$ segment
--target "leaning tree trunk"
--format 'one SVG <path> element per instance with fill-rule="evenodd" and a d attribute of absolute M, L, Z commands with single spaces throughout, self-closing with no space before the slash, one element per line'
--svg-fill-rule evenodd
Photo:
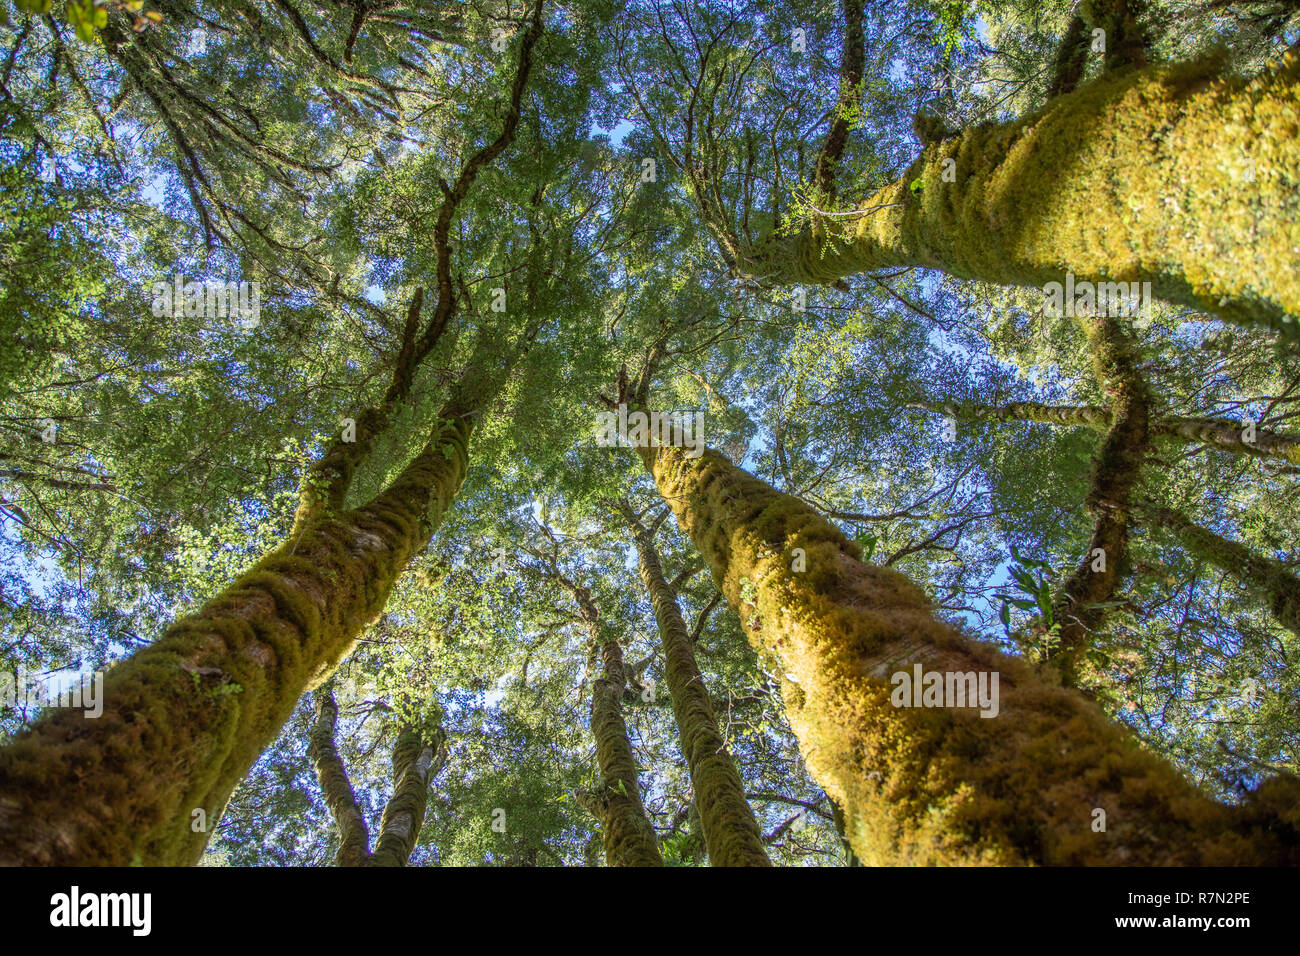
<path fill-rule="evenodd" d="M 1300 438 L 1292 434 L 1248 427 L 1245 423 L 1222 418 L 1165 415 L 1151 420 L 1149 427 L 1151 438 L 1170 438 L 1185 444 L 1201 443 L 1221 451 L 1281 460 L 1300 466 Z M 992 422 L 1029 421 L 1065 426 L 1084 427 L 1103 432 L 1109 429 L 1112 421 L 1110 409 L 1102 406 L 1057 406 L 1034 402 L 1013 402 L 1002 405 L 944 401 L 916 401 L 909 406 L 945 415 L 956 421 L 975 422 L 987 421 Z"/>
<path fill-rule="evenodd" d="M 374 850 L 367 861 L 370 866 L 405 866 L 418 840 L 427 808 L 430 778 L 439 771 L 446 756 L 445 738 L 440 728 L 431 730 L 414 723 L 402 723 L 391 757 L 393 790 L 383 812 Z"/>
<path fill-rule="evenodd" d="M 1093 463 L 1089 492 L 1083 506 L 1095 521 L 1085 555 L 1055 597 L 1053 611 L 1060 639 L 1054 660 L 1065 683 L 1076 686 L 1081 675 L 1081 667 L 1121 583 L 1128 573 L 1129 499 L 1137 485 L 1149 443 L 1149 414 L 1152 398 L 1138 368 L 1138 343 L 1113 319 L 1081 319 L 1081 323 L 1090 345 L 1096 379 L 1111 399 L 1111 422 Z"/>
<path fill-rule="evenodd" d="M 671 586 L 664 576 L 659 556 L 650 532 L 630 513 L 626 513 L 638 551 L 641 578 L 652 601 L 665 658 L 665 674 L 679 735 L 681 750 L 687 764 L 711 866 L 771 866 L 762 842 L 762 832 L 745 797 L 744 784 L 725 745 L 694 652 L 692 641 Z"/>
<path fill-rule="evenodd" d="M 1297 850 L 1284 834 L 1300 822 L 1296 808 L 1297 784 L 1280 778 L 1268 781 L 1240 807 L 1227 807 L 1210 800 L 1076 691 L 1047 685 L 1024 663 L 1000 654 L 936 618 L 921 588 L 893 570 L 862 563 L 857 546 L 810 508 L 731 464 L 712 449 L 691 460 L 679 447 L 639 449 L 662 495 L 703 556 L 758 652 L 779 667 L 789 716 L 811 775 L 845 812 L 847 837 L 864 864 L 1205 864 L 1297 862 Z M 997 715 L 986 719 L 969 706 L 904 707 L 891 702 L 891 676 L 915 666 L 940 674 L 994 672 L 1000 677 Z"/>
<path fill-rule="evenodd" d="M 852 274 L 900 266 L 936 267 L 958 277 L 1034 287 L 1074 276 L 1094 283 L 1150 281 L 1154 295 L 1248 325 L 1263 325 L 1299 338 L 1300 274 L 1293 266 L 1300 239 L 1300 140 L 1296 128 L 1300 97 L 1300 58 L 1290 52 L 1278 66 L 1252 78 L 1229 77 L 1216 57 L 1177 66 L 1154 66 L 1107 74 L 1017 121 L 975 125 L 952 137 L 932 142 L 898 180 L 867 199 L 856 213 L 817 218 L 794 236 L 774 236 L 736 255 L 737 272 L 772 281 L 831 285 Z"/>
<path fill-rule="evenodd" d="M 1300 579 L 1277 561 L 1257 553 L 1238 543 L 1222 537 L 1194 523 L 1181 512 L 1152 505 L 1143 505 L 1140 511 L 1153 530 L 1171 535 L 1190 555 L 1203 560 L 1265 596 L 1276 620 L 1295 634 L 1300 635 Z"/>
<path fill-rule="evenodd" d="M 110 669 L 103 684 L 103 715 L 93 720 L 72 709 L 51 710 L 0 753 L 0 864 L 152 865 L 193 864 L 202 855 L 210 828 L 234 788 L 285 723 L 301 695 L 326 677 L 349 651 L 363 628 L 380 614 L 398 576 L 435 529 L 464 479 L 473 417 L 452 402 L 427 445 L 384 491 L 362 507 L 344 511 L 317 509 L 297 524 L 294 534 L 197 611 L 174 622 L 158 640 Z"/>
<path fill-rule="evenodd" d="M 343 760 L 334 740 L 338 709 L 331 689 L 327 685 L 316 692 L 316 718 L 308 734 L 309 751 L 326 804 L 338 830 L 340 843 L 334 862 L 341 867 L 368 866 L 405 866 L 417 841 L 426 812 L 430 778 L 440 770 L 446 758 L 445 734 L 436 723 L 427 726 L 416 718 L 401 722 L 391 758 L 393 790 L 382 814 L 379 834 L 373 853 L 369 850 L 369 835 Z"/>
<path fill-rule="evenodd" d="M 662 866 L 663 862 L 655 832 L 646 814 L 640 792 L 637 767 L 622 710 L 622 698 L 627 688 L 626 671 L 621 648 L 615 635 L 607 633 L 588 589 L 578 584 L 570 588 L 594 644 L 598 647 L 602 662 L 602 675 L 594 680 L 590 724 L 597 747 L 597 759 L 601 775 L 597 789 L 580 793 L 581 802 L 599 819 L 607 866 Z"/>

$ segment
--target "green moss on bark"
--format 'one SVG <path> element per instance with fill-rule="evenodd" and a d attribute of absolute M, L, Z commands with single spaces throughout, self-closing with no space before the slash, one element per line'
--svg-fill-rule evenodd
<path fill-rule="evenodd" d="M 426 540 L 465 477 L 469 417 L 448 415 L 451 421 L 381 495 L 360 509 L 311 517 L 283 543 L 196 612 L 175 622 L 158 640 L 110 669 L 104 683 L 104 712 L 97 720 L 70 709 L 51 710 L 0 753 L 0 864 L 191 864 L 201 856 L 210 833 L 191 827 L 192 810 L 204 809 L 210 826 L 235 787 L 288 718 L 301 695 L 328 676 L 365 627 L 379 615 L 398 575 Z"/>
<path fill-rule="evenodd" d="M 755 647 L 782 664 L 789 717 L 811 775 L 844 810 L 846 836 L 866 865 L 939 864 L 1251 864 L 1298 861 L 1296 831 L 1277 810 L 1300 793 L 1294 780 L 1278 780 L 1240 807 L 1226 807 L 1207 798 L 1079 693 L 1042 682 L 1024 662 L 1005 657 L 935 618 L 921 589 L 897 572 L 863 563 L 851 541 L 810 509 L 736 467 L 711 449 L 693 461 L 673 447 L 641 450 L 660 491 L 703 556 Z M 988 720 L 969 708 L 902 708 L 891 705 L 890 675 L 919 662 L 928 671 L 994 671 L 1000 675 L 1000 712 Z M 1106 810 L 1106 831 L 1093 831 L 1095 809 Z M 807 571 L 793 570 L 795 547 L 804 549 Z"/>
<path fill-rule="evenodd" d="M 671 697 L 682 753 L 687 763 L 711 866 L 771 866 L 762 842 L 762 833 L 745 796 L 744 785 L 721 734 L 694 651 L 690 635 L 671 588 L 663 574 L 659 557 L 649 532 L 629 513 L 629 518 L 638 552 L 641 578 L 652 601 L 665 658 L 665 677 Z"/>
<path fill-rule="evenodd" d="M 792 237 L 773 237 L 741 256 L 741 270 L 777 281 L 829 284 L 856 273 L 898 266 L 934 267 L 964 278 L 1036 287 L 1064 279 L 1067 272 L 1089 281 L 1150 281 L 1155 295 L 1244 324 L 1265 326 L 1300 339 L 1294 317 L 1300 315 L 1300 275 L 1293 267 L 1300 231 L 1300 59 L 1290 53 L 1277 67 L 1251 79 L 1225 76 L 1220 59 L 1110 73 L 1013 123 L 979 125 L 928 147 L 899 180 L 866 200 L 857 219 L 817 220 Z"/>

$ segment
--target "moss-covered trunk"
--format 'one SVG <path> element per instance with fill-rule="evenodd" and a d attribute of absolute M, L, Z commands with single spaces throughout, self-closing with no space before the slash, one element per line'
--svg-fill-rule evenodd
<path fill-rule="evenodd" d="M 672 589 L 663 573 L 661 563 L 650 532 L 629 513 L 629 520 L 639 555 L 640 574 L 653 606 L 665 659 L 665 674 L 678 731 L 681 750 L 688 767 L 710 862 L 714 866 L 767 866 L 771 865 L 763 846 L 762 833 L 746 799 L 744 785 L 721 734 L 695 655 L 691 638 Z"/>
<path fill-rule="evenodd" d="M 332 690 L 328 684 L 317 690 L 315 695 L 316 717 L 308 733 L 308 754 L 312 761 L 325 802 L 338 832 L 339 847 L 335 855 L 335 865 L 342 867 L 361 866 L 369 856 L 369 835 L 364 816 L 359 807 L 344 763 L 338 752 L 335 739 L 338 710 Z"/>
<path fill-rule="evenodd" d="M 1265 597 L 1277 622 L 1300 636 L 1300 579 L 1278 562 L 1196 524 L 1179 511 L 1146 504 L 1141 509 L 1141 514 L 1154 530 L 1172 535 L 1188 553 L 1223 571 Z"/>
<path fill-rule="evenodd" d="M 1150 421 L 1149 430 L 1152 438 L 1170 438 L 1184 444 L 1201 443 L 1222 451 L 1281 460 L 1300 465 L 1300 438 L 1286 433 L 1247 427 L 1244 423 L 1222 418 L 1165 415 Z M 1104 433 L 1111 427 L 1111 409 L 1101 406 L 1057 406 L 1034 402 L 1014 402 L 1001 405 L 937 401 L 920 401 L 911 406 L 944 415 L 957 421 L 973 422 L 986 421 L 994 422 L 1029 421 L 1072 427 L 1087 427 Z"/>
<path fill-rule="evenodd" d="M 1077 684 L 1095 631 L 1101 626 L 1121 583 L 1129 571 L 1127 544 L 1130 521 L 1130 498 L 1139 481 L 1143 461 L 1148 450 L 1151 396 L 1139 369 L 1139 352 L 1136 341 L 1115 319 L 1081 319 L 1092 353 L 1095 376 L 1111 400 L 1111 422 L 1093 463 L 1089 493 L 1083 505 L 1094 521 L 1086 553 L 1063 585 L 1054 603 L 1055 622 L 1059 625 L 1056 663 L 1066 684 Z"/>
<path fill-rule="evenodd" d="M 1154 295 L 1245 324 L 1263 324 L 1295 337 L 1300 334 L 1290 317 L 1300 315 L 1300 273 L 1293 266 L 1300 240 L 1300 59 L 1290 53 L 1277 68 L 1253 79 L 1228 78 L 1215 58 L 1176 66 L 1152 66 L 1105 75 L 1075 91 L 1050 100 L 1040 112 L 1011 123 L 976 125 L 950 138 L 930 143 L 905 174 L 864 201 L 857 216 L 822 217 L 792 236 L 774 236 L 738 256 L 738 271 L 777 282 L 832 284 L 852 274 L 899 266 L 934 267 L 963 278 L 1035 287 L 1073 277 L 1094 282 L 1151 282 Z"/>
<path fill-rule="evenodd" d="M 811 775 L 844 810 L 847 838 L 865 864 L 1208 864 L 1294 862 L 1300 858 L 1296 844 L 1296 784 L 1282 779 L 1269 781 L 1241 807 L 1226 807 L 1204 797 L 1168 764 L 1143 749 L 1131 734 L 1076 691 L 1046 685 L 1023 662 L 1003 656 L 935 618 L 922 589 L 895 571 L 863 563 L 854 544 L 810 508 L 734 466 L 712 449 L 692 460 L 676 447 L 640 449 L 658 488 L 697 547 L 758 652 L 781 669 L 788 714 Z M 978 710 L 950 697 L 935 706 L 898 706 L 898 674 L 912 674 L 914 665 L 941 675 L 999 675 L 993 708 Z"/>
<path fill-rule="evenodd" d="M 1056 406 L 1033 402 L 1014 402 L 1003 405 L 991 405 L 956 402 L 932 402 L 914 402 L 911 406 L 944 415 L 956 421 L 971 422 L 987 421 L 992 422 L 1028 421 L 1065 426 L 1086 427 L 1101 431 L 1109 429 L 1111 421 L 1110 409 L 1099 406 Z"/>
<path fill-rule="evenodd" d="M 662 866 L 663 862 L 654 830 L 648 819 L 641 799 L 636 762 L 623 716 L 622 699 L 627 687 L 626 672 L 621 648 L 615 635 L 607 633 L 590 593 L 585 587 L 575 586 L 572 591 L 593 643 L 598 647 L 602 662 L 602 673 L 593 683 L 590 723 L 597 747 L 597 759 L 601 775 L 597 790 L 582 793 L 583 804 L 599 819 L 607 866 Z"/>
<path fill-rule="evenodd" d="M 314 510 L 283 543 L 194 613 L 175 621 L 158 640 L 110 669 L 104 682 L 102 716 L 89 720 L 79 710 L 52 709 L 0 753 L 0 864 L 193 864 L 202 853 L 210 831 L 232 791 L 287 719 L 301 695 L 327 677 L 364 628 L 381 613 L 396 579 L 435 528 L 465 477 L 471 417 L 452 405 L 442 412 L 443 423 L 420 454 L 372 501 L 351 511 Z"/>
<path fill-rule="evenodd" d="M 445 756 L 444 738 L 440 729 L 429 729 L 413 724 L 402 724 L 392 754 L 392 794 L 384 809 L 374 851 L 367 862 L 371 866 L 405 866 L 417 842 L 427 809 L 430 777 L 440 769 Z"/>

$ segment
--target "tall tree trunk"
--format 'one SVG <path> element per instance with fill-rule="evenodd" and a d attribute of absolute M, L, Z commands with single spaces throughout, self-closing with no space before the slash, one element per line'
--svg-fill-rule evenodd
<path fill-rule="evenodd" d="M 665 670 L 683 757 L 686 758 L 711 866 L 771 866 L 762 842 L 762 832 L 745 797 L 744 785 L 721 734 L 695 655 L 690 635 L 671 586 L 665 578 L 652 534 L 629 509 L 624 511 L 638 549 L 641 579 L 651 599 L 665 657 Z"/>
<path fill-rule="evenodd" d="M 1049 99 L 1072 91 L 1076 88 L 1083 75 L 1086 66 L 1090 45 L 1085 23 L 1082 17 L 1076 15 L 1071 19 L 1065 35 L 1058 45 L 1053 66 L 1053 73 L 1047 89 L 1047 95 Z"/>
<path fill-rule="evenodd" d="M 1300 275 L 1293 267 L 1294 251 L 1300 244 L 1300 140 L 1295 134 L 1300 59 L 1289 53 L 1278 67 L 1249 80 L 1226 75 L 1219 59 L 1109 73 L 1077 90 L 1049 101 L 1040 112 L 1006 124 L 981 124 L 928 146 L 902 177 L 865 201 L 856 216 L 819 217 L 793 237 L 775 235 L 736 256 L 738 273 L 780 282 L 830 285 L 853 274 L 900 266 L 936 267 L 958 277 L 1034 287 L 1065 280 L 1067 272 L 1096 283 L 1151 281 L 1154 295 L 1248 325 L 1263 325 L 1300 339 L 1293 316 L 1300 316 Z"/>
<path fill-rule="evenodd" d="M 446 756 L 445 739 L 440 729 L 432 730 L 410 723 L 402 723 L 392 754 L 392 770 L 393 792 L 382 814 L 379 835 L 368 863 L 372 866 L 405 866 L 418 839 L 427 809 L 430 777 L 439 771 Z"/>
<path fill-rule="evenodd" d="M 1240 807 L 1223 807 L 1198 792 L 1167 763 L 1142 748 L 1128 729 L 1107 719 L 1099 708 L 1076 691 L 1044 684 L 1023 661 L 1007 658 L 935 618 L 921 589 L 897 572 L 861 562 L 856 546 L 809 507 L 743 471 L 711 449 L 692 460 L 679 447 L 639 448 L 659 490 L 702 555 L 757 650 L 780 666 L 789 717 L 811 775 L 844 810 L 848 840 L 865 864 L 1135 864 L 1296 862 L 1299 856 L 1278 816 L 1296 824 L 1297 783 L 1281 778 L 1268 781 Z M 911 672 L 913 664 L 941 674 L 992 672 L 1000 676 L 997 716 L 986 719 L 969 706 L 907 707 L 892 704 L 891 674 Z"/>
<path fill-rule="evenodd" d="M 1300 438 L 1290 434 L 1263 429 L 1248 430 L 1242 423 L 1223 418 L 1176 416 L 1167 415 L 1153 419 L 1148 427 L 1152 438 L 1167 437 L 1187 444 L 1201 443 L 1222 451 L 1278 459 L 1300 466 Z M 1101 406 L 1056 406 L 1033 402 L 1014 402 L 1003 405 L 937 401 L 918 401 L 910 406 L 948 416 L 957 421 L 984 421 L 1005 422 L 1018 420 L 1088 428 L 1103 432 L 1111 426 L 1111 409 Z"/>
<path fill-rule="evenodd" d="M 1138 481 L 1149 443 L 1149 411 L 1152 399 L 1138 368 L 1138 350 L 1136 340 L 1113 319 L 1081 319 L 1092 353 L 1095 375 L 1111 400 L 1111 423 L 1095 459 L 1085 509 L 1093 516 L 1094 524 L 1087 551 L 1071 576 L 1065 581 L 1054 603 L 1054 617 L 1059 627 L 1059 643 L 1054 659 L 1065 684 L 1078 684 L 1081 664 L 1107 614 L 1106 604 L 1111 602 L 1128 569 L 1129 500 Z"/>
<path fill-rule="evenodd" d="M 335 865 L 342 867 L 361 866 L 369 855 L 369 835 L 364 816 L 356 802 L 355 794 L 344 763 L 338 752 L 335 741 L 338 709 L 331 687 L 327 684 L 315 692 L 316 718 L 308 732 L 308 753 L 312 761 L 327 807 L 339 833 L 339 847 L 335 856 Z"/>
<path fill-rule="evenodd" d="M 325 800 L 339 833 L 340 843 L 335 860 L 336 866 L 405 866 L 417 841 L 427 807 L 429 778 L 440 770 L 446 757 L 445 736 L 440 727 L 424 727 L 412 722 L 401 723 L 392 754 L 393 791 L 384 809 L 374 852 L 370 852 L 368 829 L 355 797 L 345 766 L 334 742 L 338 708 L 328 686 L 316 692 L 317 718 L 309 732 L 309 750 Z"/>
<path fill-rule="evenodd" d="M 1247 586 L 1261 593 L 1268 599 L 1271 610 L 1278 622 L 1300 636 L 1300 578 L 1276 561 L 1193 523 L 1188 517 L 1179 511 L 1147 504 L 1141 506 L 1141 513 L 1152 529 L 1172 535 L 1188 553 L 1227 573 Z"/>
<path fill-rule="evenodd" d="M 93 721 L 70 709 L 52 710 L 0 753 L 0 864 L 187 864 L 199 860 L 209 831 L 234 788 L 285 723 L 300 695 L 328 677 L 365 627 L 381 613 L 398 575 L 437 527 L 466 475 L 468 442 L 482 399 L 499 388 L 476 351 L 456 395 L 444 407 L 423 448 L 385 490 L 359 509 L 341 510 L 352 475 L 396 407 L 408 398 L 416 370 L 440 338 L 455 313 L 449 234 L 458 209 L 481 170 L 508 148 L 516 134 L 534 46 L 542 31 L 542 0 L 536 0 L 523 39 L 500 134 L 466 160 L 452 186 L 444 191 L 432 238 L 439 295 L 429 323 L 420 329 L 421 292 L 417 292 L 406 319 L 392 379 L 380 405 L 357 415 L 356 442 L 336 441 L 304 477 L 291 536 L 196 612 L 175 621 L 157 641 L 113 667 L 103 684 L 103 714 Z"/>
<path fill-rule="evenodd" d="M 601 776 L 598 789 L 580 794 L 583 804 L 599 819 L 607 866 L 662 866 L 663 862 L 655 832 L 646 814 L 641 798 L 636 762 L 623 717 L 622 700 L 627 684 L 624 661 L 618 639 L 603 627 L 598 610 L 587 588 L 566 581 L 594 644 L 599 650 L 602 662 L 602 675 L 594 680 L 590 722 L 597 746 L 597 758 Z"/>
<path fill-rule="evenodd" d="M 845 20 L 840 79 L 840 95 L 823 148 L 816 161 L 812 178 L 814 187 L 821 202 L 832 204 L 837 194 L 836 173 L 855 121 L 854 114 L 859 108 L 865 63 L 864 13 L 863 0 L 844 0 L 843 5 Z"/>
<path fill-rule="evenodd" d="M 73 709 L 52 709 L 0 753 L 0 864 L 157 865 L 193 864 L 202 854 L 210 828 L 235 787 L 288 718 L 300 696 L 331 673 L 365 627 L 381 613 L 398 575 L 435 530 L 464 478 L 473 417 L 455 402 L 445 408 L 428 444 L 384 491 L 363 507 L 341 512 L 322 511 L 302 521 L 294 534 L 197 611 L 174 622 L 158 640 L 110 669 L 103 684 L 103 715 L 94 720 Z"/>

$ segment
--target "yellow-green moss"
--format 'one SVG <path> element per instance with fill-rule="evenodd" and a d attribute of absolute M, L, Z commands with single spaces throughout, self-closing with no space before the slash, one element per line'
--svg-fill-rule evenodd
<path fill-rule="evenodd" d="M 811 775 L 844 810 L 846 837 L 867 865 L 944 864 L 1254 864 L 1297 860 L 1294 830 L 1276 826 L 1276 814 L 1260 798 L 1231 809 L 1202 796 L 1168 764 L 1142 749 L 1130 734 L 1077 692 L 1043 683 L 1024 662 L 1005 657 L 935 618 L 920 588 L 894 571 L 863 564 L 842 534 L 802 504 L 737 468 L 711 449 L 694 462 L 672 448 L 642 449 L 642 456 L 682 527 L 692 538 L 756 648 L 780 659 L 789 716 Z M 1000 676 L 1000 714 L 987 720 L 968 708 L 894 708 L 888 676 L 915 663 L 936 671 L 997 671 Z M 806 549 L 806 572 L 791 569 L 793 547 Z M 1095 807 L 1107 811 L 1106 832 L 1091 830 Z M 1279 781 L 1278 793 L 1296 794 L 1295 782 Z"/>
<path fill-rule="evenodd" d="M 69 709 L 51 710 L 0 753 L 0 864 L 184 864 L 198 861 L 209 834 L 191 829 L 191 811 L 224 807 L 229 795 L 287 719 L 300 696 L 325 677 L 352 646 L 363 627 L 380 613 L 398 575 L 425 541 L 464 479 L 470 424 L 468 416 L 446 416 L 454 419 L 374 502 L 344 513 L 315 512 L 282 544 L 195 613 L 177 621 L 156 641 L 110 669 L 104 683 L 104 714 L 95 720 Z"/>
<path fill-rule="evenodd" d="M 1072 93 L 1053 99 L 1038 113 L 1007 124 L 984 124 L 929 146 L 901 178 L 864 202 L 861 217 L 815 222 L 793 237 L 772 237 L 743 256 L 743 269 L 779 281 L 831 284 L 850 274 L 897 266 L 935 267 L 960 277 L 1035 287 L 1063 280 L 1066 272 L 1088 281 L 1151 281 L 1155 295 L 1245 324 L 1266 326 L 1299 339 L 1300 275 L 1293 266 L 1300 237 L 1300 59 L 1290 53 L 1276 68 L 1249 80 L 1224 75 L 1221 58 L 1107 74 Z"/>

